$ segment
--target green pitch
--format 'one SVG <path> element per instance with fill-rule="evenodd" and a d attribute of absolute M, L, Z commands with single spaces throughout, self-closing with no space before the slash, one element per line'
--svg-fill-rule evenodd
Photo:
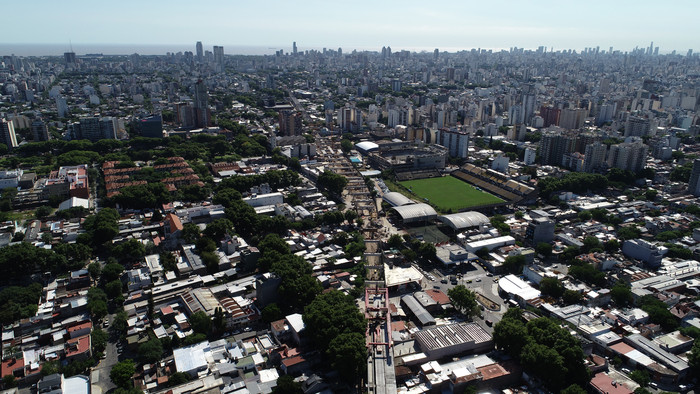
<path fill-rule="evenodd" d="M 483 191 L 478 190 L 469 184 L 451 176 L 445 176 L 445 177 L 414 180 L 399 182 L 403 187 L 420 200 L 429 203 L 444 213 L 449 211 L 456 212 L 460 210 L 478 206 L 493 204 L 504 202 L 502 199 Z"/>

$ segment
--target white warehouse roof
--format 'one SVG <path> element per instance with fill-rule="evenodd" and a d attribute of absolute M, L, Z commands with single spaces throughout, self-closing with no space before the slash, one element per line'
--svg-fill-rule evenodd
<path fill-rule="evenodd" d="M 415 203 L 410 199 L 402 194 L 398 192 L 390 192 L 383 195 L 383 200 L 390 204 L 393 207 L 407 205 Z"/>
<path fill-rule="evenodd" d="M 432 206 L 424 203 L 414 204 L 399 206 L 393 208 L 401 217 L 404 222 L 411 222 L 423 220 L 429 220 L 437 218 L 437 213 Z"/>
<path fill-rule="evenodd" d="M 363 151 L 368 152 L 372 150 L 375 150 L 379 148 L 379 145 L 370 141 L 365 141 L 354 144 L 357 148 Z"/>
<path fill-rule="evenodd" d="M 454 230 L 458 230 L 467 228 L 480 226 L 482 224 L 486 224 L 490 223 L 488 217 L 481 213 L 474 211 L 470 211 L 468 212 L 464 212 L 446 215 L 439 217 L 439 220 L 453 228 Z"/>
<path fill-rule="evenodd" d="M 536 298 L 540 296 L 540 291 L 532 287 L 526 282 L 514 275 L 510 274 L 501 278 L 498 283 L 499 289 L 513 296 L 517 296 L 526 301 Z"/>

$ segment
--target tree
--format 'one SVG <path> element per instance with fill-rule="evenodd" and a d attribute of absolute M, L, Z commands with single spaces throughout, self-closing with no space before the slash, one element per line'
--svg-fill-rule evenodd
<path fill-rule="evenodd" d="M 304 310 L 303 317 L 307 333 L 314 341 L 319 349 L 327 349 L 332 339 L 336 338 L 342 333 L 364 333 L 366 326 L 366 322 L 363 316 L 360 312 L 353 298 L 336 290 L 332 290 L 329 292 L 318 295 Z"/>
<path fill-rule="evenodd" d="M 2 377 L 3 384 L 3 387 L 8 388 L 12 388 L 17 386 L 17 383 L 15 379 L 14 375 L 9 374 Z"/>
<path fill-rule="evenodd" d="M 41 206 L 35 211 L 35 215 L 37 219 L 43 219 L 47 217 L 51 214 L 53 210 L 51 207 L 47 206 Z"/>
<path fill-rule="evenodd" d="M 48 376 L 54 374 L 59 373 L 59 365 L 57 361 L 48 361 L 43 364 L 42 363 L 41 375 L 44 376 Z"/>
<path fill-rule="evenodd" d="M 272 389 L 272 394 L 303 394 L 303 391 L 301 387 L 301 383 L 295 382 L 293 377 L 290 375 L 282 375 L 277 379 L 277 383 L 276 387 Z"/>
<path fill-rule="evenodd" d="M 195 333 L 199 333 L 207 335 L 210 331 L 212 322 L 210 317 L 203 311 L 199 311 L 194 313 L 190 316 L 188 320 L 192 329 Z"/>
<path fill-rule="evenodd" d="M 280 308 L 276 303 L 271 303 L 264 308 L 261 312 L 261 317 L 264 322 L 269 323 L 276 321 L 284 317 Z"/>
<path fill-rule="evenodd" d="M 360 376 L 364 376 L 367 363 L 367 355 L 366 340 L 363 334 L 356 332 L 345 332 L 332 339 L 329 344 L 326 352 L 333 366 L 344 380 L 351 382 L 358 380 Z"/>
<path fill-rule="evenodd" d="M 283 255 L 291 253 L 289 247 L 287 244 L 279 235 L 275 234 L 267 234 L 258 246 L 258 249 L 262 251 L 264 254 L 273 251 L 277 252 Z"/>
<path fill-rule="evenodd" d="M 215 240 L 219 240 L 223 238 L 227 234 L 231 233 L 233 230 L 233 224 L 229 219 L 221 218 L 223 219 L 218 219 L 208 224 L 203 232 L 204 235 L 210 238 Z"/>
<path fill-rule="evenodd" d="M 144 362 L 149 363 L 154 363 L 160 360 L 163 352 L 163 346 L 161 342 L 158 338 L 153 338 L 145 342 L 140 345 L 138 349 L 138 355 Z"/>
<path fill-rule="evenodd" d="M 403 245 L 403 238 L 398 234 L 395 234 L 391 235 L 387 242 L 387 246 L 390 248 L 396 249 L 400 249 Z"/>
<path fill-rule="evenodd" d="M 97 262 L 94 262 L 89 264 L 87 268 L 89 273 L 93 280 L 95 280 L 100 276 L 102 269 L 101 265 Z"/>
<path fill-rule="evenodd" d="M 159 261 L 165 271 L 175 271 L 177 267 L 177 260 L 174 254 L 167 251 L 165 251 L 159 254 Z"/>
<path fill-rule="evenodd" d="M 474 316 L 479 313 L 479 309 L 475 293 L 467 288 L 463 285 L 457 285 L 448 291 L 448 296 L 452 305 L 458 310 L 468 316 Z"/>
<path fill-rule="evenodd" d="M 563 285 L 561 283 L 557 278 L 549 277 L 544 277 L 539 284 L 542 294 L 548 295 L 556 299 L 560 298 L 563 295 L 564 291 Z"/>
<path fill-rule="evenodd" d="M 91 338 L 93 349 L 100 352 L 104 351 L 108 338 L 108 334 L 103 330 L 99 328 L 95 328 L 91 333 Z"/>
<path fill-rule="evenodd" d="M 138 240 L 131 238 L 131 239 L 113 246 L 111 255 L 116 258 L 121 262 L 126 263 L 134 262 L 140 259 L 146 255 L 146 250 L 144 244 Z"/>
<path fill-rule="evenodd" d="M 604 244 L 604 250 L 609 253 L 614 253 L 620 250 L 620 245 L 619 241 L 615 239 L 611 239 Z"/>
<path fill-rule="evenodd" d="M 90 312 L 94 320 L 98 320 L 103 318 L 108 313 L 107 306 L 107 296 L 104 291 L 100 289 L 95 287 L 91 287 L 88 291 L 87 297 L 88 299 L 87 304 L 87 308 Z"/>
<path fill-rule="evenodd" d="M 536 252 L 546 257 L 551 255 L 552 253 L 552 245 L 548 243 L 544 242 L 539 242 L 536 246 Z"/>
<path fill-rule="evenodd" d="M 513 357 L 519 357 L 523 348 L 529 340 L 527 330 L 520 320 L 505 317 L 495 325 L 494 329 L 493 338 L 497 346 Z M 519 308 L 512 308 L 508 311 L 516 309 L 519 311 Z"/>
<path fill-rule="evenodd" d="M 503 265 L 505 270 L 506 271 L 513 274 L 518 274 L 522 273 L 523 268 L 525 264 L 525 257 L 522 255 L 517 255 L 515 256 L 508 256 L 505 260 Z"/>
<path fill-rule="evenodd" d="M 324 189 L 333 194 L 339 196 L 341 195 L 343 190 L 348 182 L 347 178 L 341 175 L 329 171 L 325 171 L 318 176 L 317 183 L 319 187 Z"/>
<path fill-rule="evenodd" d="M 351 141 L 347 139 L 342 139 L 341 142 L 341 147 L 342 151 L 346 154 L 350 152 L 353 148 L 353 145 Z"/>
<path fill-rule="evenodd" d="M 695 374 L 700 373 L 700 341 L 696 338 L 694 341 L 691 351 L 688 354 L 688 360 L 690 367 L 694 370 Z"/>
<path fill-rule="evenodd" d="M 191 379 L 190 378 L 188 374 L 183 372 L 176 372 L 172 374 L 171 374 L 169 378 L 168 379 L 168 386 L 171 387 L 179 385 L 187 382 Z"/>
<path fill-rule="evenodd" d="M 611 297 L 615 304 L 621 307 L 630 306 L 633 302 L 633 295 L 629 287 L 623 282 L 617 282 L 611 289 L 610 293 Z"/>
<path fill-rule="evenodd" d="M 644 387 L 648 386 L 650 382 L 650 377 L 647 371 L 643 370 L 635 370 L 635 371 L 630 372 L 629 377 L 641 386 Z"/>
<path fill-rule="evenodd" d="M 561 394 L 587 394 L 587 391 L 582 388 L 578 385 L 576 384 L 572 384 L 566 388 L 561 391 Z"/>
<path fill-rule="evenodd" d="M 190 243 L 194 243 L 200 236 L 200 232 L 199 228 L 196 224 L 192 223 L 187 223 L 183 225 L 183 229 L 181 233 L 181 237 L 185 242 Z"/>
<path fill-rule="evenodd" d="M 121 388 L 129 388 L 132 384 L 132 377 L 135 372 L 135 366 L 133 360 L 127 359 L 120 362 L 113 366 L 110 374 L 110 378 L 114 384 Z"/>
<path fill-rule="evenodd" d="M 565 289 L 562 296 L 562 301 L 567 305 L 571 305 L 580 303 L 583 299 L 583 295 L 577 291 L 568 289 Z"/>
<path fill-rule="evenodd" d="M 110 299 L 113 299 L 121 295 L 122 295 L 122 283 L 121 281 L 117 279 L 106 284 L 105 287 L 105 291 L 107 295 L 108 295 Z"/>
<path fill-rule="evenodd" d="M 103 267 L 102 272 L 102 277 L 105 282 L 110 282 L 119 279 L 119 278 L 124 270 L 124 267 L 120 264 L 115 262 L 113 263 L 108 263 Z"/>

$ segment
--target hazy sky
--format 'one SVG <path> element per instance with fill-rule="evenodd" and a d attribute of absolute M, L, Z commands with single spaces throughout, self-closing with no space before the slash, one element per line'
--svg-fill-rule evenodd
<path fill-rule="evenodd" d="M 543 45 L 557 49 L 577 49 L 600 46 L 602 50 L 611 47 L 626 51 L 638 46 L 646 47 L 652 40 L 662 53 L 676 49 L 684 54 L 689 48 L 700 50 L 700 24 L 695 19 L 700 13 L 700 0 L 646 1 L 611 0 L 601 1 L 501 0 L 422 1 L 404 0 L 347 1 L 323 0 L 215 0 L 209 1 L 151 0 L 87 1 L 65 0 L 4 1 L 1 7 L 3 16 L 0 44 L 56 44 L 68 46 L 69 40 L 78 54 L 98 44 L 129 44 L 139 48 L 150 45 L 173 47 L 181 45 L 181 50 L 194 50 L 195 41 L 202 41 L 209 51 L 213 45 L 223 45 L 227 54 L 236 52 L 235 47 L 250 46 L 291 50 L 291 41 L 296 41 L 299 49 L 343 47 L 346 52 L 355 48 L 378 50 L 389 44 L 393 50 L 408 49 L 416 50 L 437 48 L 450 51 L 475 48 L 508 48 L 513 46 L 531 48 Z"/>

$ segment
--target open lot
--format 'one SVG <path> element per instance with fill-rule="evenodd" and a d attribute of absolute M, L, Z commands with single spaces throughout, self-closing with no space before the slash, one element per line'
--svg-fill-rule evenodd
<path fill-rule="evenodd" d="M 458 179 L 451 176 L 444 176 L 446 177 L 422 179 L 400 182 L 400 184 L 410 191 L 412 194 L 420 200 L 425 201 L 436 207 L 438 211 L 445 213 L 451 211 L 455 212 L 464 209 L 503 202 L 503 200 L 486 192 L 478 190 L 474 187 Z"/>

